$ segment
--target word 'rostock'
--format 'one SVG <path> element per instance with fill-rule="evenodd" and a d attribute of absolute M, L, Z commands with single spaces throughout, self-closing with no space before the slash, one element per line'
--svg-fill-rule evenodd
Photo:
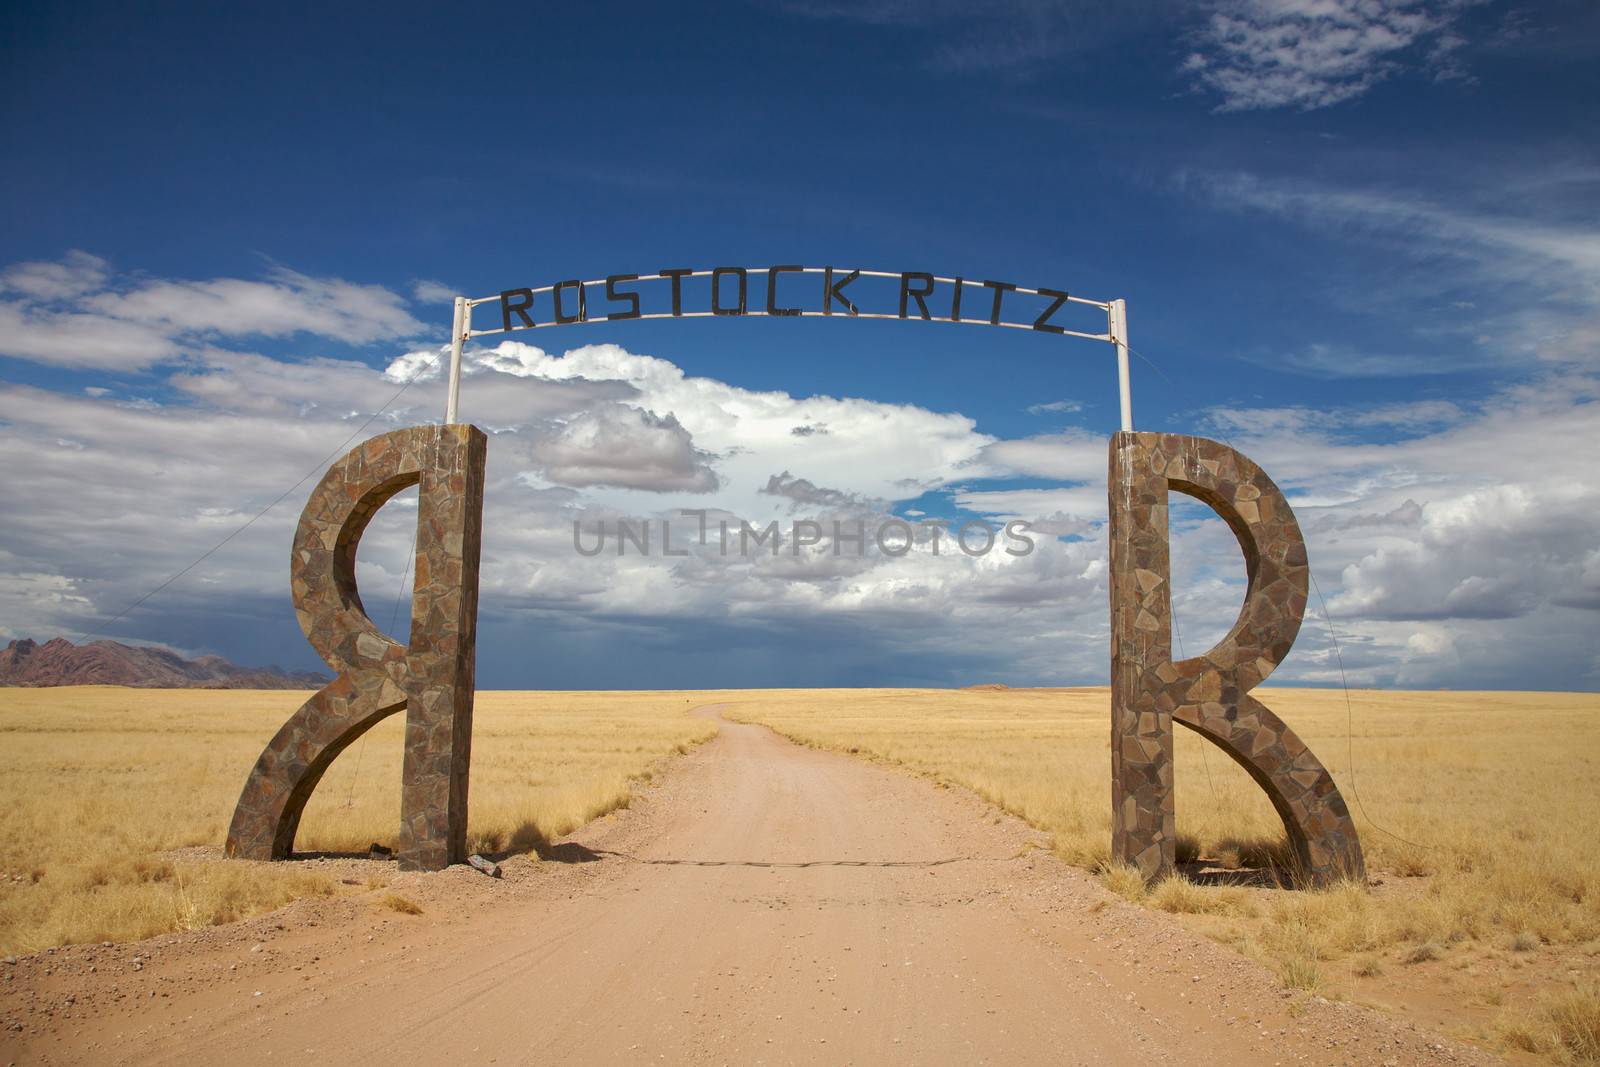
<path fill-rule="evenodd" d="M 790 555 L 799 556 L 803 550 L 830 542 L 833 556 L 845 556 L 844 545 L 853 545 L 853 555 L 864 558 L 870 542 L 885 556 L 903 557 L 918 543 L 917 530 L 924 530 L 932 555 L 941 555 L 941 542 L 949 527 L 939 520 L 921 520 L 914 524 L 896 517 L 877 523 L 870 537 L 864 520 L 831 521 L 831 537 L 822 522 L 810 520 L 791 521 L 787 538 L 781 533 L 777 519 L 758 529 L 744 519 L 708 521 L 704 509 L 681 509 L 679 515 L 698 517 L 698 533 L 691 531 L 683 541 L 674 541 L 670 519 L 614 520 L 615 555 L 624 556 L 630 544 L 636 554 L 649 556 L 656 541 L 651 532 L 654 521 L 659 532 L 659 554 L 665 557 L 691 556 L 689 544 L 716 548 L 718 555 L 756 556 L 764 550 L 775 558 L 786 545 Z M 968 520 L 957 527 L 951 539 L 967 557 L 980 557 L 995 549 L 1005 538 L 1004 553 L 1016 557 L 1029 556 L 1036 547 L 1029 522 L 1013 519 L 999 528 L 980 520 Z M 594 557 L 606 550 L 608 523 L 602 519 L 595 530 L 585 533 L 581 519 L 573 521 L 573 548 L 581 556 Z M 584 545 L 585 536 L 594 543 Z"/>
<path fill-rule="evenodd" d="M 718 267 L 710 269 L 670 268 L 651 274 L 615 274 L 591 283 L 569 278 L 544 287 L 505 289 L 499 295 L 502 331 L 594 321 L 618 321 L 650 317 L 717 316 L 867 316 L 1027 328 L 1053 334 L 1076 333 L 1050 320 L 1072 297 L 1064 290 L 1025 287 L 994 280 L 941 279 L 928 272 L 867 272 L 868 278 L 898 280 L 897 311 L 863 312 L 845 290 L 864 276 L 860 269 L 783 265 L 764 268 Z M 670 311 L 647 312 L 633 283 L 670 282 Z M 1007 294 L 1043 300 L 1029 321 L 1012 321 L 1005 318 Z M 709 277 L 709 293 L 697 295 L 696 310 L 685 310 L 685 279 Z M 604 315 L 590 315 L 590 287 L 602 287 L 609 306 Z M 764 304 L 751 305 L 751 274 L 766 275 Z M 806 310 L 797 300 L 810 304 L 820 297 L 820 310 Z M 980 318 L 963 312 L 964 301 L 968 309 L 980 311 Z M 808 283 L 803 275 L 814 275 L 822 284 Z M 537 295 L 548 294 L 548 299 L 535 308 Z"/>

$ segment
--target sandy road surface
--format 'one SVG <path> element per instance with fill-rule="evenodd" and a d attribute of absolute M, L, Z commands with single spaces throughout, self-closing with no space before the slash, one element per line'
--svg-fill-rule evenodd
<path fill-rule="evenodd" d="M 724 722 L 719 738 L 681 760 L 626 813 L 589 825 L 544 862 L 512 860 L 501 882 L 464 870 L 396 877 L 389 888 L 422 905 L 422 916 L 398 915 L 377 905 L 382 892 L 298 904 L 271 916 L 131 946 L 62 949 L 0 967 L 0 1063 L 576 1063 L 861 1064 L 1438 1063 L 1493 1062 L 1481 1053 L 1348 1005 L 1291 1001 L 1267 972 L 1167 920 L 1112 899 L 1089 877 L 1039 851 L 1040 836 L 968 795 L 846 757 L 796 747 L 762 728 Z M 353 873 L 368 869 L 361 861 L 334 861 Z"/>

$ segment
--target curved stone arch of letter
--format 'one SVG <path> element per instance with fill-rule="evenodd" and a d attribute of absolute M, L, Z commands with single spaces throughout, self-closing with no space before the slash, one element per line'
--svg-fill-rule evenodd
<path fill-rule="evenodd" d="M 244 858 L 281 859 L 290 856 L 303 808 L 333 760 L 374 724 L 404 708 L 407 713 L 398 859 L 405 869 L 435 869 L 464 860 L 474 676 L 474 650 L 486 438 L 475 426 L 455 425 L 414 427 L 376 436 L 335 462 L 312 493 L 299 521 L 291 557 L 291 586 L 297 618 L 310 643 L 338 675 L 290 718 L 263 751 L 246 783 L 229 827 L 226 853 Z M 370 519 L 390 498 L 411 485 L 419 485 L 415 577 L 409 645 L 404 647 L 381 632 L 363 610 L 355 575 L 357 547 Z"/>
<path fill-rule="evenodd" d="M 1286 657 L 1304 617 L 1309 572 L 1304 540 L 1283 493 L 1253 461 L 1223 444 L 1186 435 L 1119 432 L 1111 442 L 1109 480 L 1111 529 L 1113 857 L 1133 864 L 1149 879 L 1171 869 L 1176 861 L 1172 722 L 1176 720 L 1221 747 L 1260 784 L 1282 819 L 1302 878 L 1315 885 L 1364 874 L 1363 856 L 1353 821 L 1332 777 L 1298 736 L 1250 692 Z M 1206 503 L 1230 525 L 1244 553 L 1249 583 L 1239 616 L 1229 633 L 1205 654 L 1176 662 L 1172 658 L 1167 498 L 1173 489 Z"/>

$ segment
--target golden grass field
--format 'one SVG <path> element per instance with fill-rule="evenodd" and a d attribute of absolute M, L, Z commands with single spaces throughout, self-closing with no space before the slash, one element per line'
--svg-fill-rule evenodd
<path fill-rule="evenodd" d="M 1109 835 L 1108 695 L 1102 690 L 805 690 L 639 693 L 479 693 L 475 723 L 470 836 L 477 850 L 525 849 L 627 803 L 629 788 L 659 760 L 711 736 L 713 725 L 685 714 L 700 703 L 724 703 L 730 717 L 764 723 L 802 743 L 854 752 L 970 789 L 1052 834 L 1060 856 L 1101 873 L 1107 885 L 1267 962 L 1295 989 L 1378 1003 L 1467 1036 L 1575 1062 L 1600 1061 L 1600 861 L 1593 822 L 1600 811 L 1600 696 L 1589 694 L 1353 692 L 1349 709 L 1338 691 L 1269 689 L 1261 693 L 1327 763 L 1354 809 L 1376 886 L 1297 892 L 1173 879 L 1149 889 L 1106 864 Z M 0 953 L 23 952 L 68 942 L 127 939 L 225 921 L 338 887 L 302 868 L 234 864 L 175 850 L 220 844 L 242 782 L 260 748 L 305 696 L 287 692 L 157 691 L 88 687 L 44 690 L 0 689 Z M 1178 730 L 1179 830 L 1191 852 L 1225 866 L 1258 864 L 1282 836 L 1265 796 L 1221 752 Z M 383 723 L 336 762 L 308 808 L 297 844 L 302 850 L 364 850 L 373 840 L 392 844 L 397 821 L 402 717 Z"/>
<path fill-rule="evenodd" d="M 332 880 L 289 865 L 263 866 L 172 857 L 174 849 L 220 845 L 245 778 L 265 743 L 305 698 L 304 692 L 148 690 L 95 686 L 0 691 L 0 954 L 34 951 L 55 944 L 142 938 L 170 930 L 222 922 L 278 906 L 297 897 L 334 892 Z M 627 803 L 629 787 L 657 761 L 714 735 L 714 725 L 685 715 L 689 698 L 679 693 L 566 694 L 481 692 L 475 706 L 469 842 L 473 851 L 525 850 Z M 383 721 L 335 761 L 306 809 L 296 844 L 300 850 L 365 851 L 373 841 L 393 845 L 398 825 L 403 714 Z"/>

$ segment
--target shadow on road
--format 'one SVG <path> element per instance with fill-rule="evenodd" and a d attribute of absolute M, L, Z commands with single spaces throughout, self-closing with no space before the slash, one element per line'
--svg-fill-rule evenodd
<path fill-rule="evenodd" d="M 925 868 L 965 862 L 1005 862 L 1005 857 L 953 857 L 925 860 L 849 860 L 845 859 L 796 861 L 724 860 L 681 858 L 645 858 L 626 853 L 607 850 L 592 850 L 570 843 L 556 848 L 574 848 L 595 859 L 608 856 L 643 865 L 711 867 L 739 867 L 797 869 L 827 867 L 900 868 Z M 567 860 L 567 862 L 588 862 L 588 860 Z"/>
<path fill-rule="evenodd" d="M 552 845 L 548 844 L 539 846 L 535 849 L 541 861 L 550 861 L 569 864 L 597 862 L 609 855 L 620 855 L 604 850 L 594 850 L 576 842 L 565 842 Z"/>

